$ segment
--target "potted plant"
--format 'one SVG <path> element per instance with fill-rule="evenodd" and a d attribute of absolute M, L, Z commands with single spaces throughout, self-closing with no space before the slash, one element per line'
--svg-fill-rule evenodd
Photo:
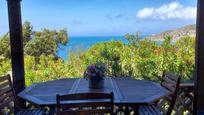
<path fill-rule="evenodd" d="M 106 75 L 106 69 L 107 71 L 106 65 L 100 62 L 96 62 L 96 63 L 91 65 L 87 67 L 86 71 L 84 73 L 84 77 L 89 80 L 89 88 L 95 89 L 99 89 L 104 87 L 104 78 Z"/>

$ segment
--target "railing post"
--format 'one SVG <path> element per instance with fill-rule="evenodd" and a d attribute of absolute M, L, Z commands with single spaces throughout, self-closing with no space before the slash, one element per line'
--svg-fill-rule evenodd
<path fill-rule="evenodd" d="M 203 91 L 204 87 L 204 0 L 198 0 L 197 5 L 197 23 L 196 32 L 197 30 L 196 39 L 196 55 L 195 62 L 196 66 L 195 73 L 195 90 L 194 107 L 194 113 L 195 115 L 204 112 L 204 89 Z"/>
<path fill-rule="evenodd" d="M 9 26 L 10 38 L 11 54 L 12 70 L 13 84 L 16 94 L 17 94 L 25 88 L 24 68 L 24 62 L 23 45 L 23 40 L 22 29 L 21 12 L 21 3 L 20 5 L 21 0 L 7 0 L 8 10 Z M 17 98 L 15 102 L 14 103 L 14 108 L 16 111 L 18 107 L 24 108 L 25 106 L 26 105 L 24 100 Z"/>

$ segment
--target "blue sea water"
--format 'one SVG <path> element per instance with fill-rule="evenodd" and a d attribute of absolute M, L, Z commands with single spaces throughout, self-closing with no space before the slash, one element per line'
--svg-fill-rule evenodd
<path fill-rule="evenodd" d="M 125 36 L 89 36 L 91 37 L 87 36 L 78 36 L 76 37 L 69 37 L 69 41 L 67 45 L 65 46 L 60 46 L 60 49 L 58 51 L 58 56 L 65 60 L 69 59 L 68 58 L 68 52 L 71 51 L 76 51 L 80 50 L 81 51 L 85 50 L 89 48 L 93 45 L 100 42 L 103 42 L 114 41 L 112 40 L 117 41 L 121 41 L 125 43 L 129 42 L 123 37 Z"/>

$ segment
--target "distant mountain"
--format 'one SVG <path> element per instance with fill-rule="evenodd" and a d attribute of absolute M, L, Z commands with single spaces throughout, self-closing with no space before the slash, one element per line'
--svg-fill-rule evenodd
<path fill-rule="evenodd" d="M 151 35 L 146 37 L 146 39 L 149 39 L 155 41 L 162 41 L 164 37 L 165 36 L 167 35 L 172 36 L 174 41 L 178 40 L 180 37 L 188 35 L 188 36 L 192 36 L 195 37 L 196 33 L 196 26 L 195 24 L 193 25 L 188 25 L 177 29 L 171 30 L 166 31 L 158 34 Z"/>

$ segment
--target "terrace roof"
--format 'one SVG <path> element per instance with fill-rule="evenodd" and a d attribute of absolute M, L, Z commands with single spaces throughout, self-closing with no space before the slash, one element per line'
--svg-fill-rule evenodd
<path fill-rule="evenodd" d="M 25 76 L 24 68 L 24 64 L 23 43 L 22 29 L 21 10 L 21 0 L 7 0 L 8 5 L 9 27 L 10 35 L 11 55 L 13 80 L 14 86 L 16 93 L 18 93 L 24 89 L 25 87 L 25 80 L 24 76 Z M 199 112 L 204 111 L 204 90 L 203 92 L 204 86 L 204 70 L 203 72 L 204 66 L 204 0 L 198 0 L 197 5 L 197 22 L 196 49 L 196 59 L 195 84 L 195 89 L 194 110 L 194 114 L 198 114 Z M 15 107 L 18 106 L 25 106 L 25 101 L 19 99 L 19 100 L 15 102 Z"/>

